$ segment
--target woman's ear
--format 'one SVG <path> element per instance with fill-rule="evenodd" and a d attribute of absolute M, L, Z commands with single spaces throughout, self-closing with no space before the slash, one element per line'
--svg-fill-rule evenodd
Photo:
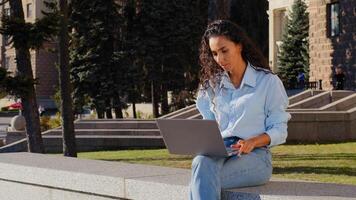
<path fill-rule="evenodd" d="M 239 52 L 243 52 L 242 51 L 243 48 L 241 44 L 236 44 L 236 47 Z"/>

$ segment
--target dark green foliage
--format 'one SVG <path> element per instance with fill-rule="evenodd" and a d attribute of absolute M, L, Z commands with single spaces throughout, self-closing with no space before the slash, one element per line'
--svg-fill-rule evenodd
<path fill-rule="evenodd" d="M 152 1 L 141 1 L 141 11 L 138 15 L 137 19 L 140 26 L 138 38 L 138 57 L 142 63 L 148 84 L 153 80 L 156 84 L 155 93 L 161 94 L 162 105 L 166 99 L 165 95 L 168 90 L 172 90 L 175 97 L 183 90 L 194 90 L 198 84 L 198 73 L 199 69 L 198 60 L 198 51 L 200 42 L 200 38 L 207 24 L 207 2 L 197 1 L 179 0 L 173 1 L 156 0 Z M 194 99 L 191 95 L 189 98 Z"/>
<path fill-rule="evenodd" d="M 245 30 L 250 37 L 256 44 L 259 47 L 266 58 L 268 57 L 268 16 L 266 11 L 268 10 L 268 0 L 231 0 L 231 7 L 230 20 L 236 23 L 245 29 Z"/>
<path fill-rule="evenodd" d="M 74 102 L 78 110 L 84 103 L 85 96 L 89 97 L 99 113 L 110 107 L 117 109 L 126 106 L 126 102 L 135 104 L 148 99 L 152 97 L 151 90 L 157 96 L 152 100 L 156 106 L 161 102 L 163 112 L 167 112 L 169 108 L 167 102 L 167 91 L 171 90 L 176 100 L 172 109 L 180 108 L 192 103 L 194 99 L 192 92 L 181 92 L 196 90 L 198 83 L 198 75 L 199 71 L 198 58 L 200 39 L 207 24 L 207 2 L 195 0 L 172 1 L 156 0 L 151 1 L 145 0 L 127 0 L 122 2 L 121 7 L 117 7 L 119 12 L 114 11 L 112 3 L 98 0 L 94 1 L 73 1 L 71 21 L 73 29 L 71 47 L 72 80 L 74 85 Z M 184 93 L 188 100 L 179 97 Z M 153 82 L 154 88 L 150 88 Z"/>
<path fill-rule="evenodd" d="M 11 76 L 9 72 L 4 68 L 0 68 L 0 90 L 1 92 L 5 92 L 10 95 L 17 96 L 18 98 L 21 96 L 28 96 L 28 91 L 29 85 L 34 85 L 35 83 L 33 79 L 32 80 L 25 77 L 19 76 Z"/>
<path fill-rule="evenodd" d="M 301 0 L 296 0 L 293 5 L 293 6 L 285 27 L 285 31 L 283 35 L 282 42 L 278 56 L 278 61 L 279 69 L 278 73 L 285 84 L 287 88 L 292 88 L 296 87 L 297 80 L 297 76 L 299 72 L 304 72 L 306 75 L 306 80 L 308 80 L 309 64 L 308 38 L 309 24 L 308 14 L 306 11 L 307 7 L 305 3 Z"/>
<path fill-rule="evenodd" d="M 71 26 L 73 29 L 70 52 L 71 64 L 71 78 L 74 85 L 74 103 L 80 110 L 85 96 L 90 97 L 91 101 L 95 106 L 99 115 L 102 119 L 106 107 L 112 105 L 105 105 L 109 97 L 109 102 L 111 102 L 110 98 L 115 97 L 118 92 L 115 83 L 116 72 L 120 71 L 118 68 L 118 57 L 114 56 L 118 46 L 116 37 L 118 30 L 118 25 L 122 22 L 114 1 L 94 0 L 86 0 L 82 1 L 76 0 L 72 2 Z"/>

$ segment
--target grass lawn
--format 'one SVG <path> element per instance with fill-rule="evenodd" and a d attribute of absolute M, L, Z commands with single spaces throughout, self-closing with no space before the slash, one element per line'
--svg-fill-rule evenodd
<path fill-rule="evenodd" d="M 273 175 L 275 177 L 304 180 L 308 180 L 324 182 L 348 184 L 356 185 L 356 142 L 346 142 L 348 143 L 327 144 L 283 145 L 272 148 L 273 158 L 273 164 L 274 168 Z M 184 156 L 170 155 L 166 149 L 161 149 L 159 150 L 130 150 L 114 151 L 92 152 L 79 153 L 77 157 L 82 158 L 133 163 L 146 164 L 172 167 L 185 168 L 189 169 L 191 164 L 191 156 Z"/>

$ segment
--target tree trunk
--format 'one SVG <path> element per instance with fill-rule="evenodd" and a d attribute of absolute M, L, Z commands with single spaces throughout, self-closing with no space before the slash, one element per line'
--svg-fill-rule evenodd
<path fill-rule="evenodd" d="M 161 97 L 162 103 L 161 101 L 162 108 L 161 106 L 162 115 L 168 114 L 169 113 L 168 98 L 167 92 L 167 88 L 165 84 L 162 84 L 161 87 L 161 91 L 162 99 Z"/>
<path fill-rule="evenodd" d="M 6 70 L 6 45 L 7 41 L 6 40 L 6 36 L 3 35 L 2 38 L 1 53 L 1 67 L 5 68 Z M 1 11 L 4 15 L 5 13 L 5 4 L 2 4 L 1 9 Z"/>
<path fill-rule="evenodd" d="M 26 130 L 28 145 L 28 151 L 36 153 L 44 153 L 44 148 L 41 133 L 39 116 L 37 103 L 35 89 L 32 83 L 28 88 L 28 93 L 21 96 L 21 100 L 23 108 L 23 113 L 25 118 L 26 124 Z M 26 47 L 15 47 L 16 59 L 17 65 L 18 75 L 23 77 L 29 80 L 33 80 L 33 74 L 31 64 L 31 58 L 29 49 Z M 22 4 L 22 0 L 13 0 L 9 1 L 11 12 L 11 17 L 15 18 L 20 21 L 25 22 Z M 18 41 L 23 38 L 17 38 L 20 36 L 13 35 L 13 42 Z"/>
<path fill-rule="evenodd" d="M 95 107 L 97 114 L 97 118 L 100 119 L 104 119 L 105 115 L 105 104 L 101 101 L 103 100 L 98 99 L 100 100 L 94 100 Z"/>
<path fill-rule="evenodd" d="M 106 117 L 107 119 L 111 119 L 113 118 L 112 113 L 112 109 L 110 99 L 107 99 L 105 103 L 105 107 Z"/>
<path fill-rule="evenodd" d="M 159 117 L 159 109 L 156 92 L 155 83 L 153 79 L 151 82 L 151 97 L 152 101 L 153 113 L 153 117 L 155 118 Z"/>
<path fill-rule="evenodd" d="M 123 115 L 121 106 L 117 106 L 119 107 L 115 107 L 114 110 L 116 118 L 116 119 L 120 119 L 123 118 Z"/>
<path fill-rule="evenodd" d="M 137 118 L 136 107 L 136 103 L 134 102 L 132 102 L 133 118 L 137 119 L 135 118 Z"/>
<path fill-rule="evenodd" d="M 64 156 L 77 157 L 75 136 L 74 129 L 74 118 L 72 98 L 71 99 L 72 90 L 70 82 L 69 57 L 68 46 L 69 48 L 68 23 L 68 7 L 67 0 L 60 0 L 59 4 L 61 16 L 61 22 L 59 38 L 59 80 L 61 97 L 62 117 L 62 124 L 63 146 L 63 150 Z"/>
<path fill-rule="evenodd" d="M 103 108 L 101 107 L 96 107 L 97 114 L 97 118 L 100 119 L 104 119 L 105 117 L 105 113 Z"/>
<path fill-rule="evenodd" d="M 114 97 L 113 101 L 113 105 L 115 114 L 115 117 L 116 119 L 123 118 L 122 107 L 122 106 L 119 95 L 115 97 Z"/>

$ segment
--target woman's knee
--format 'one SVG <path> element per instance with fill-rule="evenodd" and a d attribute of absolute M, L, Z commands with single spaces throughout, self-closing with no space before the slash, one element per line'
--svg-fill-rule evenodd
<path fill-rule="evenodd" d="M 216 160 L 214 158 L 207 156 L 202 155 L 199 155 L 195 156 L 192 162 L 192 169 L 194 169 L 200 166 L 203 166 L 208 167 L 212 165 L 216 165 Z"/>

